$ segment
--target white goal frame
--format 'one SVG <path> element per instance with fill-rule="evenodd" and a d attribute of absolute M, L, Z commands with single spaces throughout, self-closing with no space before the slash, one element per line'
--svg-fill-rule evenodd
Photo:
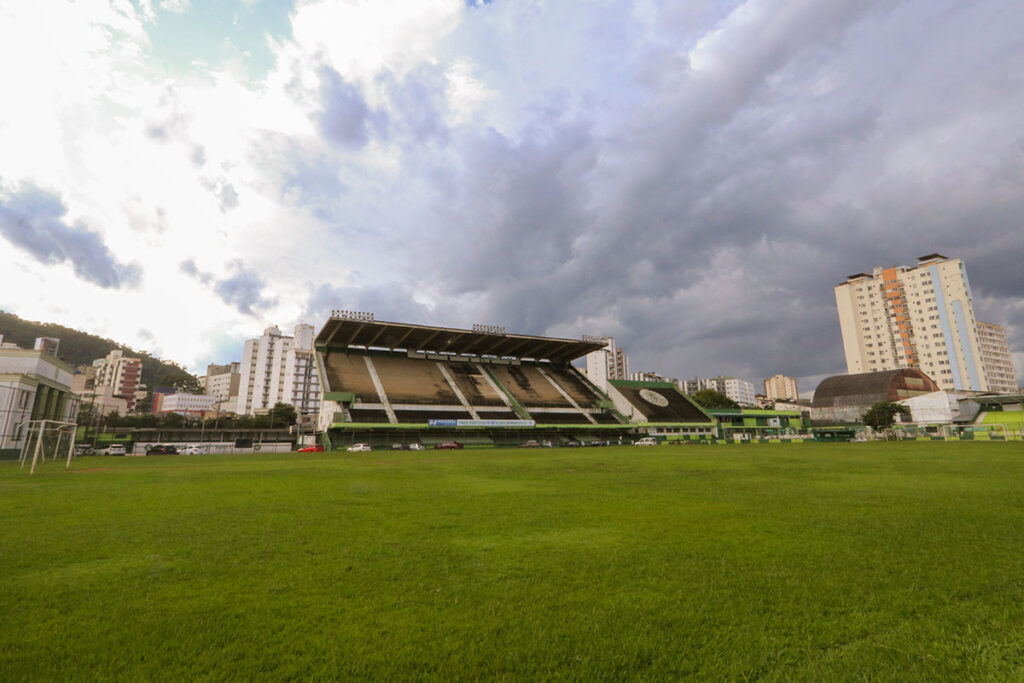
<path fill-rule="evenodd" d="M 48 430 L 52 433 L 56 433 L 57 438 L 52 450 L 52 459 L 56 460 L 61 454 L 61 441 L 66 433 L 68 437 L 66 468 L 69 468 L 74 452 L 76 431 L 78 427 L 77 423 L 53 420 L 31 420 L 26 422 L 25 440 L 22 446 L 19 461 L 22 469 L 27 461 L 33 434 L 35 434 L 35 442 L 32 454 L 30 474 L 34 474 L 38 462 L 47 458 L 46 450 L 43 446 L 44 438 Z"/>

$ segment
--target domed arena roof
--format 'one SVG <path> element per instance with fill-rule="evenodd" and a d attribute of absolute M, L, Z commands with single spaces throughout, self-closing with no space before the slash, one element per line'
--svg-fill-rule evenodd
<path fill-rule="evenodd" d="M 941 390 L 934 381 L 918 369 L 907 368 L 887 371 L 832 376 L 823 380 L 814 391 L 813 407 L 870 406 L 877 402 L 896 401 L 914 396 Z"/>

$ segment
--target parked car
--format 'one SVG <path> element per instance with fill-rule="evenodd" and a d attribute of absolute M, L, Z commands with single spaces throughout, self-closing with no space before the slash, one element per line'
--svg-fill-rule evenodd
<path fill-rule="evenodd" d="M 608 441 L 601 439 L 596 439 L 585 444 L 590 447 L 601 447 L 609 445 Z"/>
<path fill-rule="evenodd" d="M 406 445 L 401 443 L 394 443 L 390 445 L 390 450 L 407 450 L 410 448 Z"/>
<path fill-rule="evenodd" d="M 299 453 L 324 452 L 324 446 L 314 444 L 315 445 L 310 445 L 304 446 L 296 450 Z"/>
<path fill-rule="evenodd" d="M 583 445 L 580 441 L 576 440 L 569 440 L 563 445 L 566 447 L 582 447 Z"/>
<path fill-rule="evenodd" d="M 204 447 L 197 445 L 189 445 L 184 447 L 180 451 L 180 453 L 186 455 L 196 455 L 203 454 L 205 451 Z"/>
<path fill-rule="evenodd" d="M 541 446 L 540 442 L 536 440 L 529 440 L 519 445 L 519 448 L 540 448 Z"/>
<path fill-rule="evenodd" d="M 463 444 L 457 441 L 450 441 L 436 444 L 434 448 L 436 449 L 449 450 L 463 449 Z"/>
<path fill-rule="evenodd" d="M 633 446 L 657 446 L 658 442 L 656 438 L 652 437 L 644 437 L 634 442 Z"/>
<path fill-rule="evenodd" d="M 347 448 L 347 452 L 368 452 L 372 450 L 369 444 L 363 443 L 357 443 L 352 445 Z"/>
<path fill-rule="evenodd" d="M 126 455 L 127 451 L 126 447 L 122 444 L 113 444 L 108 447 L 106 451 L 107 455 L 115 455 L 122 456 Z"/>
<path fill-rule="evenodd" d="M 409 450 L 413 450 L 420 451 L 425 450 L 425 446 L 421 443 L 415 442 L 408 445 Z"/>
<path fill-rule="evenodd" d="M 90 455 L 94 455 L 94 449 L 92 445 L 84 444 L 80 444 L 75 446 L 75 454 L 79 456 Z"/>
<path fill-rule="evenodd" d="M 172 445 L 168 445 L 156 444 L 146 449 L 146 455 L 169 454 L 177 454 L 178 451 L 176 447 Z"/>

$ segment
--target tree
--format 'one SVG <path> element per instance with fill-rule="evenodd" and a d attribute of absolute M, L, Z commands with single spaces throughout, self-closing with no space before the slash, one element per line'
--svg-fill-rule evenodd
<path fill-rule="evenodd" d="M 297 420 L 297 414 L 295 408 L 291 405 L 279 402 L 269 410 L 270 422 L 273 426 L 280 427 L 294 425 Z"/>
<path fill-rule="evenodd" d="M 715 409 L 736 409 L 741 407 L 736 403 L 720 392 L 712 389 L 702 389 L 691 395 L 691 398 L 704 408 Z"/>
<path fill-rule="evenodd" d="M 876 430 L 880 431 L 888 429 L 894 425 L 896 415 L 909 416 L 909 412 L 906 406 L 892 402 L 879 402 L 872 405 L 861 417 L 864 424 L 871 427 Z"/>

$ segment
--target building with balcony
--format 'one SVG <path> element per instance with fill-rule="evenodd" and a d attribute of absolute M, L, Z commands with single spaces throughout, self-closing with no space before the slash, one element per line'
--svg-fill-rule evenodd
<path fill-rule="evenodd" d="M 977 329 L 981 357 L 984 373 L 988 383 L 988 390 L 995 393 L 1008 394 L 1014 394 L 1019 391 L 1017 379 L 1004 328 L 1000 325 L 978 322 Z"/>
<path fill-rule="evenodd" d="M 936 253 L 919 258 L 916 266 L 875 267 L 871 273 L 856 273 L 835 287 L 835 292 L 848 373 L 853 374 L 876 372 L 905 368 L 918 368 L 945 390 L 990 391 L 978 323 L 975 319 L 971 289 L 963 262 Z"/>
<path fill-rule="evenodd" d="M 799 398 L 796 378 L 776 374 L 764 381 L 765 396 L 769 401 L 784 400 L 794 400 Z"/>
<path fill-rule="evenodd" d="M 294 406 L 298 415 L 315 415 L 319 413 L 322 393 L 313 350 L 313 325 L 300 324 L 295 327 L 293 336 L 284 335 L 277 326 L 267 328 L 262 336 L 245 342 L 241 364 L 236 412 L 240 415 L 253 415 L 266 412 L 279 402 Z"/>

